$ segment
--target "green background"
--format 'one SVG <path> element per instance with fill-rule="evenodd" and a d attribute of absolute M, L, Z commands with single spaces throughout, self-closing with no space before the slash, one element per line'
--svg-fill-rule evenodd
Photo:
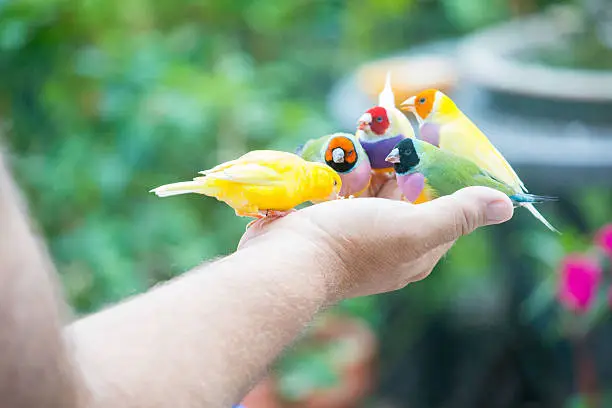
<path fill-rule="evenodd" d="M 197 172 L 256 148 L 292 150 L 309 138 L 337 131 L 325 102 L 333 83 L 365 62 L 433 40 L 457 37 L 527 11 L 540 9 L 557 1 L 445 0 L 276 1 L 144 0 L 26 0 L 0 2 L 0 110 L 3 136 L 14 172 L 28 199 L 33 217 L 44 232 L 71 303 L 79 313 L 88 313 L 179 274 L 204 261 L 233 252 L 248 220 L 235 217 L 232 209 L 211 198 L 189 196 L 160 200 L 147 191 L 161 184 L 189 179 Z M 347 309 L 376 326 L 384 343 L 383 363 L 420 353 L 415 345 L 427 338 L 435 345 L 435 329 L 446 331 L 451 345 L 471 344 L 475 353 L 496 341 L 478 332 L 484 327 L 498 333 L 515 333 L 506 320 L 480 321 L 481 311 L 499 304 L 496 300 L 511 296 L 509 288 L 514 266 L 524 271 L 529 299 L 513 309 L 555 356 L 559 337 L 559 319 L 544 311 L 554 295 L 551 274 L 565 252 L 587 248 L 594 230 L 611 220 L 612 194 L 597 187 L 572 190 L 570 207 L 552 214 L 551 222 L 566 233 L 560 237 L 550 234 L 526 214 L 518 214 L 504 232 L 512 245 L 501 247 L 490 228 L 462 239 L 443 260 L 436 275 L 412 289 L 346 305 Z M 437 384 L 418 398 L 426 406 L 436 406 L 436 387 L 452 381 L 458 359 L 432 360 L 428 362 L 446 375 L 441 379 L 421 371 L 423 384 Z M 394 378 L 381 376 L 392 389 L 410 362 L 399 368 L 387 365 Z M 506 260 L 519 259 L 519 267 Z"/>

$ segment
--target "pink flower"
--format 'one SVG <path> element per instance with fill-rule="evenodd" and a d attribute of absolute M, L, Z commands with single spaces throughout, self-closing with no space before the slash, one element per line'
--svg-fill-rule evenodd
<path fill-rule="evenodd" d="M 595 298 L 600 280 L 602 271 L 597 261 L 587 256 L 578 254 L 573 254 L 567 256 L 563 261 L 561 267 L 561 277 L 559 286 L 558 299 L 568 309 L 578 313 L 586 312 L 591 306 Z"/>
<path fill-rule="evenodd" d="M 600 229 L 597 234 L 595 238 L 595 243 L 604 251 L 610 256 L 612 257 L 612 224 L 608 224 Z"/>

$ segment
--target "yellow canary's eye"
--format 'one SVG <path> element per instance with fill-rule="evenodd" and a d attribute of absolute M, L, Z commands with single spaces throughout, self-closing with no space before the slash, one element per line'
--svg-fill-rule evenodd
<path fill-rule="evenodd" d="M 426 98 L 424 97 L 423 97 L 419 99 L 419 104 L 424 104 L 426 102 Z"/>
<path fill-rule="evenodd" d="M 337 181 L 335 180 L 333 180 L 333 185 L 336 186 L 337 186 Z"/>

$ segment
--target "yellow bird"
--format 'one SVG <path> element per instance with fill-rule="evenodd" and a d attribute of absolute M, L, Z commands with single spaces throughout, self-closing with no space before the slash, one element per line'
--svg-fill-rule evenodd
<path fill-rule="evenodd" d="M 342 183 L 339 175 L 330 167 L 323 163 L 309 162 L 292 153 L 269 150 L 257 150 L 199 173 L 204 175 L 195 178 L 191 181 L 181 182 L 160 186 L 150 191 L 161 197 L 190 193 L 203 194 L 224 202 L 234 209 L 238 216 L 258 218 L 281 217 L 292 211 L 296 206 L 309 201 L 315 203 L 338 198 Z"/>
<path fill-rule="evenodd" d="M 514 188 L 517 193 L 527 192 L 528 190 L 510 165 L 484 134 L 456 105 L 452 99 L 437 89 L 428 89 L 402 102 L 401 108 L 413 112 L 419 121 L 420 125 L 420 134 L 419 138 L 443 149 L 448 150 L 460 156 L 469 159 L 498 179 Z M 520 204 L 527 208 L 532 214 L 552 231 L 558 232 L 538 211 L 531 203 Z"/>

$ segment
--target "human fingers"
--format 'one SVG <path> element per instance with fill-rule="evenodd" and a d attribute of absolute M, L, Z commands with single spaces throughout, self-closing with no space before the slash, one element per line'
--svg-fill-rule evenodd
<path fill-rule="evenodd" d="M 389 180 L 381 186 L 376 195 L 376 197 L 394 200 L 398 201 L 402 200 L 402 194 L 398 187 L 395 179 Z"/>
<path fill-rule="evenodd" d="M 367 197 L 375 197 L 388 199 L 393 200 L 402 200 L 402 195 L 399 189 L 395 178 L 390 178 L 385 175 L 374 175 L 369 187 L 360 197 L 364 198 Z"/>
<path fill-rule="evenodd" d="M 375 293 L 384 293 L 402 289 L 412 283 L 420 281 L 428 277 L 440 259 L 444 256 L 454 243 L 454 242 L 443 244 L 417 257 L 400 258 L 394 261 L 396 264 L 385 266 L 384 262 L 378 265 L 376 276 L 372 279 L 361 279 L 359 285 L 353 285 L 349 291 L 349 297 L 356 297 L 368 295 Z"/>
<path fill-rule="evenodd" d="M 389 227 L 382 232 L 375 227 L 379 223 L 373 222 L 368 234 L 378 237 L 375 241 L 385 244 L 374 252 L 385 254 L 385 262 L 389 263 L 390 268 L 384 268 L 385 263 L 377 261 L 378 268 L 395 272 L 385 274 L 385 278 L 374 283 L 375 289 L 365 286 L 355 295 L 359 296 L 365 293 L 386 292 L 403 288 L 409 284 L 425 279 L 432 271 L 435 266 L 448 251 L 460 236 L 468 234 L 482 226 L 500 223 L 512 217 L 513 207 L 507 196 L 494 190 L 476 187 L 462 190 L 450 196 L 443 197 L 418 206 L 398 204 L 394 210 L 389 209 L 379 212 L 379 219 Z M 376 259 L 375 254 L 370 254 L 367 259 Z M 390 223 L 385 219 L 390 216 L 394 218 Z M 383 232 L 382 237 L 376 233 Z M 395 263 L 397 268 L 391 268 Z"/>
<path fill-rule="evenodd" d="M 373 172 L 370 179 L 370 183 L 368 187 L 365 192 L 360 195 L 360 197 L 378 197 L 380 190 L 390 182 L 393 181 L 395 184 L 395 178 L 392 173 L 387 173 Z"/>
<path fill-rule="evenodd" d="M 240 249 L 248 245 L 253 239 L 266 233 L 267 227 L 272 221 L 265 218 L 261 218 L 254 221 L 248 225 L 246 230 L 244 234 L 242 235 L 238 244 L 237 249 Z"/>
<path fill-rule="evenodd" d="M 461 236 L 469 234 L 479 227 L 502 223 L 513 217 L 513 205 L 508 196 L 494 189 L 483 187 L 469 187 L 460 190 L 451 195 L 446 196 L 415 206 L 418 217 L 423 225 L 427 225 L 427 228 L 420 229 L 421 241 L 427 244 L 426 247 L 433 248 L 445 243 L 453 242 Z"/>
<path fill-rule="evenodd" d="M 244 233 L 241 237 L 237 246 L 237 250 L 244 248 L 247 244 L 251 240 L 262 233 L 263 232 L 263 228 L 255 225 L 251 225 L 253 226 L 248 227 Z"/>
<path fill-rule="evenodd" d="M 417 273 L 410 273 L 406 279 L 406 284 L 416 282 L 424 279 L 429 275 L 440 260 L 450 249 L 454 245 L 455 241 L 445 243 L 433 249 L 419 257 L 417 261 L 414 269 Z"/>

